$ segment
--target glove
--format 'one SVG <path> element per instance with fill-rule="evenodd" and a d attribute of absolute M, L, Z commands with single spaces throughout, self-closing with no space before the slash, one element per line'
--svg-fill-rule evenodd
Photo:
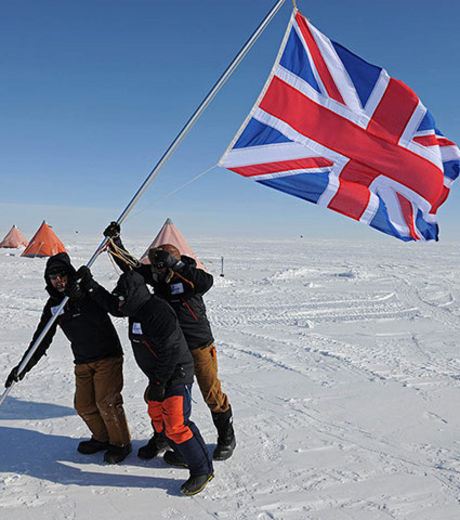
<path fill-rule="evenodd" d="M 90 292 L 98 285 L 95 281 L 90 270 L 87 266 L 81 266 L 77 271 L 75 277 L 76 280 L 80 280 L 79 284 L 78 284 L 83 291 Z"/>
<path fill-rule="evenodd" d="M 106 228 L 103 233 L 104 236 L 110 238 L 114 238 L 119 236 L 120 234 L 120 226 L 117 222 L 113 221 Z"/>
<path fill-rule="evenodd" d="M 70 299 L 77 300 L 81 299 L 83 297 L 84 293 L 80 284 L 79 284 L 74 280 L 73 282 L 67 285 L 66 286 L 64 290 L 64 294 L 70 298 Z"/>
<path fill-rule="evenodd" d="M 7 379 L 5 383 L 5 388 L 11 387 L 10 386 L 14 383 L 12 382 L 16 383 L 21 380 L 22 380 L 25 374 L 24 370 L 21 374 L 18 374 L 18 365 L 11 370 L 11 371 L 7 378 Z"/>
<path fill-rule="evenodd" d="M 147 397 L 148 401 L 163 401 L 165 396 L 165 383 L 157 382 L 155 383 L 150 383 L 148 388 L 147 391 Z"/>
<path fill-rule="evenodd" d="M 158 269 L 166 268 L 175 270 L 174 269 L 177 263 L 183 264 L 172 256 L 168 251 L 161 249 L 156 249 L 151 256 L 151 262 L 154 267 Z"/>

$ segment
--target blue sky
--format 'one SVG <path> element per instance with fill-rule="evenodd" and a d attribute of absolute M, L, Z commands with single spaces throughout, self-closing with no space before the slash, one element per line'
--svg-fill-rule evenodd
<path fill-rule="evenodd" d="M 227 2 L 212 0 L 78 0 L 9 0 L 0 5 L 0 42 L 2 50 L 0 73 L 0 235 L 4 235 L 14 222 L 27 235 L 33 233 L 44 218 L 58 232 L 77 231 L 99 235 L 107 222 L 116 219 L 181 127 L 273 4 L 274 0 L 234 0 Z M 227 171 L 216 168 L 170 198 L 154 202 L 216 163 L 256 100 L 276 56 L 293 4 L 288 1 L 136 207 L 124 226 L 128 233 L 155 234 L 167 216 L 188 236 L 258 236 L 266 238 L 312 236 L 371 238 L 388 243 L 397 240 L 329 211 L 243 179 Z M 324 33 L 372 63 L 385 67 L 389 73 L 412 87 L 435 117 L 439 128 L 452 140 L 460 143 L 459 38 L 460 3 L 443 0 L 434 3 L 423 0 L 349 1 L 310 2 L 297 0 L 297 7 Z M 442 239 L 459 240 L 459 188 L 455 186 L 446 204 L 438 211 Z"/>

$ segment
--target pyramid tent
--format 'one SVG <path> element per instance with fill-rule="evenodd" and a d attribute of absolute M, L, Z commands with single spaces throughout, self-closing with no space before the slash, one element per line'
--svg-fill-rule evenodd
<path fill-rule="evenodd" d="M 0 247 L 5 248 L 18 248 L 22 246 L 27 246 L 28 242 L 19 230 L 14 224 L 11 229 L 5 237 L 0 243 Z"/>
<path fill-rule="evenodd" d="M 193 258 L 197 263 L 197 267 L 206 271 L 206 269 L 194 253 L 181 233 L 173 223 L 171 219 L 168 218 L 155 238 L 149 246 L 141 258 L 140 261 L 145 264 L 150 264 L 148 257 L 148 252 L 151 248 L 166 244 L 172 244 L 179 250 L 180 254 Z"/>
<path fill-rule="evenodd" d="M 48 224 L 44 220 L 39 229 L 30 241 L 28 246 L 24 251 L 21 256 L 30 257 L 41 257 L 52 256 L 61 252 L 67 252 L 64 246 Z"/>

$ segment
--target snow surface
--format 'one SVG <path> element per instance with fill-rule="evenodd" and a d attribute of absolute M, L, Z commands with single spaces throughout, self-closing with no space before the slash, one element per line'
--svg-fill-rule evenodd
<path fill-rule="evenodd" d="M 460 356 L 458 345 L 460 326 L 460 244 L 405 244 L 383 238 L 372 243 L 294 240 L 229 242 L 208 239 L 189 241 L 195 252 L 215 276 L 215 285 L 205 298 L 217 343 L 222 383 L 233 404 L 238 445 L 232 459 L 215 463 L 215 479 L 196 497 L 181 497 L 178 492 L 188 470 L 167 467 L 161 458 L 144 462 L 136 456 L 137 449 L 150 437 L 151 429 L 142 396 L 146 381 L 133 360 L 123 319 L 114 320 L 125 348 L 125 405 L 133 439 L 134 451 L 121 466 L 104 465 L 101 453 L 87 457 L 76 452 L 76 445 L 89 434 L 72 407 L 74 388 L 71 349 L 60 331 L 46 356 L 21 383 L 16 385 L 0 411 L 0 518 L 9 520 L 42 519 L 269 520 L 458 520 L 460 516 Z M 0 372 L 2 383 L 29 343 L 46 299 L 43 280 L 44 259 L 23 259 L 16 250 L 0 250 L 1 293 Z M 209 413 L 195 387 L 193 417 L 211 450 L 217 440 Z M 76 266 L 86 262 L 100 242 L 75 235 L 64 240 Z M 111 289 L 118 276 L 105 255 L 94 264 L 95 278 Z M 152 237 L 125 243 L 140 255 Z M 220 278 L 221 256 L 225 258 L 225 276 Z"/>

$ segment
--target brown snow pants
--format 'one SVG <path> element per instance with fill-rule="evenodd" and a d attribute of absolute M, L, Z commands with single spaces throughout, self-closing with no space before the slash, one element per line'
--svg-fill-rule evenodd
<path fill-rule="evenodd" d="M 92 363 L 75 365 L 76 387 L 74 405 L 77 412 L 86 424 L 92 433 L 92 437 L 98 441 L 107 442 L 115 446 L 126 446 L 130 441 L 130 434 L 123 407 L 121 392 L 123 385 L 122 365 L 123 361 L 122 356 L 100 360 Z"/>
<path fill-rule="evenodd" d="M 221 383 L 218 377 L 218 367 L 216 351 L 214 343 L 208 346 L 191 350 L 194 361 L 194 369 L 197 382 L 203 397 L 211 412 L 216 413 L 226 412 L 229 408 L 230 404 L 227 395 L 221 390 Z"/>

